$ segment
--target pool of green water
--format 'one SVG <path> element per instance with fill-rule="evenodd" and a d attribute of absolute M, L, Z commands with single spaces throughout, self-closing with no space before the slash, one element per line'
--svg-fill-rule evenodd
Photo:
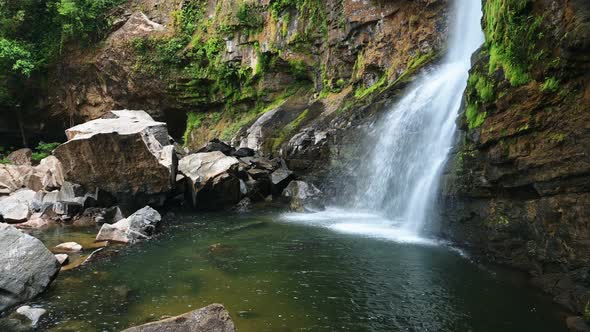
<path fill-rule="evenodd" d="M 163 226 L 161 233 L 151 240 L 121 249 L 119 253 L 111 258 L 61 273 L 47 292 L 32 302 L 49 310 L 41 329 L 52 331 L 119 331 L 128 327 L 183 313 L 214 303 L 223 303 L 230 312 L 239 332 L 283 331 L 564 331 L 563 315 L 549 300 L 530 287 L 521 274 L 484 267 L 471 261 L 445 245 L 405 244 L 337 232 L 327 229 L 285 222 L 277 214 L 271 212 L 239 215 L 218 214 L 178 215 Z M 58 228 L 36 234 L 49 246 L 68 240 L 91 240 L 97 229 Z"/>

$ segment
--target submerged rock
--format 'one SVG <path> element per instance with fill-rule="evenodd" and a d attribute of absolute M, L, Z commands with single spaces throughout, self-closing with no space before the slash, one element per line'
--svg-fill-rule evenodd
<path fill-rule="evenodd" d="M 71 128 L 66 131 L 68 141 L 57 148 L 54 152 L 57 157 L 62 163 L 66 180 L 81 184 L 88 190 L 99 188 L 117 197 L 133 198 L 138 201 L 143 201 L 156 196 L 161 196 L 172 190 L 176 174 L 177 161 L 173 146 L 170 141 L 165 123 L 155 121 L 144 111 L 111 111 L 108 118 L 97 119 Z"/>
<path fill-rule="evenodd" d="M 0 312 L 16 304 L 32 299 L 47 288 L 57 275 L 59 271 L 60 265 L 54 255 L 37 239 L 20 231 L 9 225 L 0 223 Z"/>
<path fill-rule="evenodd" d="M 179 163 L 179 171 L 186 176 L 193 206 L 200 208 L 211 209 L 219 208 L 237 203 L 240 198 L 240 183 L 237 177 L 237 171 L 239 163 L 238 159 L 224 155 L 222 152 L 216 151 L 214 152 L 192 154 L 181 159 Z"/>
<path fill-rule="evenodd" d="M 96 238 L 96 241 L 110 241 L 122 243 L 133 243 L 142 239 L 146 239 L 150 237 L 154 231 L 157 225 L 161 220 L 161 215 L 151 207 L 147 206 L 142 209 L 137 211 L 126 219 L 123 219 L 113 224 L 103 224 Z"/>
<path fill-rule="evenodd" d="M 122 332 L 158 332 L 162 331 L 177 332 L 235 332 L 236 330 L 233 322 L 228 311 L 220 304 L 213 304 L 208 306 L 182 315 L 143 325 L 130 328 Z"/>

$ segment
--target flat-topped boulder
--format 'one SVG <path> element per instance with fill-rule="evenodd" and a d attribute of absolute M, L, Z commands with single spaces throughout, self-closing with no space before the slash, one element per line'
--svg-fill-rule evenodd
<path fill-rule="evenodd" d="M 37 239 L 18 230 L 11 225 L 0 223 L 0 312 L 16 304 L 30 300 L 46 289 L 58 274 L 60 268 L 60 264 L 54 255 Z"/>
<path fill-rule="evenodd" d="M 133 197 L 140 201 L 169 192 L 173 186 L 176 174 L 177 161 L 173 146 L 165 123 L 154 121 L 149 114 L 143 111 L 112 111 L 103 117 L 71 128 L 66 130 L 67 142 L 61 145 L 54 151 L 54 155 L 60 160 L 63 166 L 65 180 L 83 185 L 88 190 L 99 188 L 117 197 Z"/>
<path fill-rule="evenodd" d="M 193 206 L 208 209 L 216 209 L 237 203 L 240 199 L 240 182 L 237 175 L 239 160 L 233 157 L 227 156 L 223 153 L 219 151 L 191 154 L 181 159 L 179 163 L 179 170 L 186 178 L 188 184 L 188 188 L 191 195 Z"/>
<path fill-rule="evenodd" d="M 228 311 L 220 304 L 211 304 L 209 306 L 174 317 L 130 328 L 122 332 L 157 332 L 161 331 L 180 332 L 235 332 L 236 330 L 233 322 Z"/>

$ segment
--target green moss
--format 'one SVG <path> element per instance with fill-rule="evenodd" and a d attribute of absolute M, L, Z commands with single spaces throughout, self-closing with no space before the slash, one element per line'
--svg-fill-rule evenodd
<path fill-rule="evenodd" d="M 551 133 L 549 137 L 549 141 L 553 143 L 559 143 L 564 141 L 566 137 L 566 134 L 564 133 Z"/>
<path fill-rule="evenodd" d="M 5 165 L 13 163 L 8 159 L 6 158 L 2 158 L 1 160 L 0 158 L 0 164 L 4 164 Z"/>
<path fill-rule="evenodd" d="M 493 73 L 499 68 L 503 69 L 505 78 L 514 86 L 518 86 L 526 84 L 532 80 L 531 72 L 535 66 L 544 66 L 548 61 L 548 55 L 540 46 L 540 40 L 544 37 L 541 28 L 543 18 L 534 14 L 532 0 L 489 0 L 485 2 L 484 13 L 484 30 L 490 55 L 489 72 Z"/>
<path fill-rule="evenodd" d="M 494 91 L 493 83 L 489 81 L 484 77 L 480 76 L 475 86 L 475 88 L 478 94 L 482 101 L 487 102 L 491 102 L 493 101 L 495 96 Z"/>
<path fill-rule="evenodd" d="M 236 14 L 236 18 L 237 18 L 241 27 L 246 29 L 247 34 L 255 33 L 259 32 L 263 27 L 264 23 L 264 19 L 262 15 L 260 7 L 255 5 L 256 4 L 242 2 L 240 5 Z"/>
<path fill-rule="evenodd" d="M 554 77 L 548 77 L 550 78 L 546 78 L 545 82 L 542 84 L 541 89 L 542 91 L 547 92 L 555 92 L 558 90 L 559 86 L 559 81 Z"/>
<path fill-rule="evenodd" d="M 487 112 L 479 112 L 477 105 L 469 104 L 467 107 L 466 111 L 466 115 L 468 126 L 470 130 L 476 128 L 480 127 L 484 122 L 487 116 Z"/>
<path fill-rule="evenodd" d="M 372 85 L 368 87 L 366 87 L 363 85 L 359 86 L 355 91 L 355 96 L 357 99 L 361 99 L 371 94 L 384 87 L 387 83 L 387 79 L 386 75 L 382 75 L 382 77 L 376 82 Z"/>
<path fill-rule="evenodd" d="M 187 122 L 185 132 L 183 136 L 183 139 L 185 144 L 189 141 L 190 135 L 192 131 L 199 128 L 206 114 L 202 113 L 195 113 L 191 112 L 187 114 Z"/>
<path fill-rule="evenodd" d="M 277 151 L 278 149 L 286 140 L 290 136 L 297 130 L 308 116 L 309 114 L 309 109 L 306 109 L 294 120 L 288 124 L 278 133 L 277 137 L 273 139 L 271 147 L 271 151 Z"/>
<path fill-rule="evenodd" d="M 584 312 L 584 317 L 587 322 L 590 323 L 590 301 L 588 302 L 587 303 Z"/>

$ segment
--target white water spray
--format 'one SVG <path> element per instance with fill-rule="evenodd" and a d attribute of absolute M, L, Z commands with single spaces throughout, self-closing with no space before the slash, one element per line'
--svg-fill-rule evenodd
<path fill-rule="evenodd" d="M 440 174 L 452 145 L 453 138 L 456 127 L 455 122 L 467 81 L 471 55 L 485 41 L 480 24 L 481 14 L 481 2 L 477 0 L 456 0 L 453 21 L 450 33 L 449 51 L 441 65 L 424 74 L 409 88 L 409 92 L 395 105 L 386 114 L 373 133 L 376 138 L 370 145 L 374 147 L 370 154 L 368 162 L 360 173 L 364 181 L 359 185 L 354 204 L 356 210 L 370 211 L 383 217 L 376 224 L 374 218 L 364 218 L 351 223 L 350 217 L 342 219 L 332 209 L 313 217 L 312 220 L 323 220 L 323 224 L 340 231 L 375 236 L 381 233 L 388 234 L 394 237 L 410 239 L 416 238 L 431 215 L 431 210 L 440 179 Z M 293 215 L 291 219 L 300 219 L 306 217 Z"/>

